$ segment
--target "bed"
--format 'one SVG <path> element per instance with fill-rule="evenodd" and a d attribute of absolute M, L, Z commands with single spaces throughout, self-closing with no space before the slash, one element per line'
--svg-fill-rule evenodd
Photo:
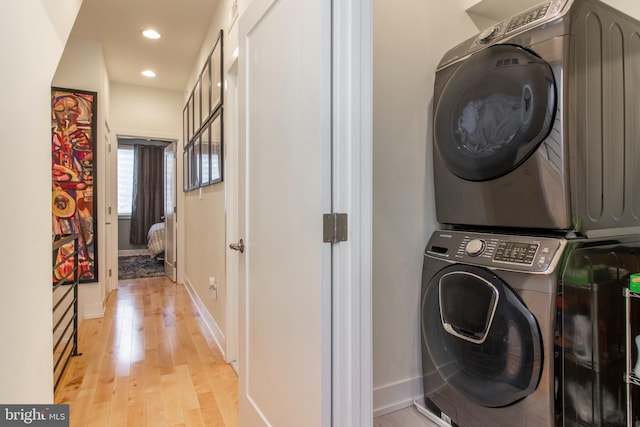
<path fill-rule="evenodd" d="M 164 257 L 165 247 L 165 223 L 161 222 L 152 225 L 149 230 L 147 238 L 149 243 L 147 244 L 151 257 L 158 258 Z"/>

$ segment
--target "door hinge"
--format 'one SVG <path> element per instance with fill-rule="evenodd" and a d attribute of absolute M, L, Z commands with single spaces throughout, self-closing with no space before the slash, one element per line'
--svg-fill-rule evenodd
<path fill-rule="evenodd" d="M 336 243 L 348 240 L 348 215 L 345 213 L 331 213 L 323 215 L 323 242 L 332 243 Z"/>
<path fill-rule="evenodd" d="M 112 269 L 109 269 L 108 272 L 108 277 L 112 277 Z"/>

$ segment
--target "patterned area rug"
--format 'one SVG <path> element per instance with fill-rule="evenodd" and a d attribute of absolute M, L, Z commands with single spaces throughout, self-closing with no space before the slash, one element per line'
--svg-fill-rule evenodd
<path fill-rule="evenodd" d="M 118 280 L 161 276 L 165 275 L 164 270 L 164 261 L 145 255 L 138 256 L 124 256 L 118 258 Z"/>

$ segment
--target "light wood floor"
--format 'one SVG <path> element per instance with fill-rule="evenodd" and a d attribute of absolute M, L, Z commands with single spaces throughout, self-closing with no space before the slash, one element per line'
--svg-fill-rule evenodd
<path fill-rule="evenodd" d="M 162 277 L 120 281 L 118 291 L 109 295 L 104 318 L 83 321 L 79 330 L 79 349 L 81 356 L 73 358 L 55 394 L 55 403 L 70 403 L 70 426 L 128 426 L 135 427 L 154 426 L 216 426 L 235 427 L 238 423 L 237 377 L 231 366 L 225 363 L 211 335 L 206 329 L 183 286 Z"/>

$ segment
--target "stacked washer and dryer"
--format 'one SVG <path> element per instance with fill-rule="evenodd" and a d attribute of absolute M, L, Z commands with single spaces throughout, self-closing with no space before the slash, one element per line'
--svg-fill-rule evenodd
<path fill-rule="evenodd" d="M 463 427 L 490 426 L 627 426 L 639 421 L 631 417 L 631 407 L 640 401 L 626 392 L 625 381 L 628 358 L 638 359 L 637 351 L 627 352 L 623 290 L 632 274 L 640 271 L 640 23 L 601 2 L 590 0 L 550 0 L 496 25 L 448 51 L 437 67 L 434 98 L 434 176 L 437 219 L 443 225 L 430 238 L 424 255 L 421 315 L 425 407 L 445 424 Z"/>

